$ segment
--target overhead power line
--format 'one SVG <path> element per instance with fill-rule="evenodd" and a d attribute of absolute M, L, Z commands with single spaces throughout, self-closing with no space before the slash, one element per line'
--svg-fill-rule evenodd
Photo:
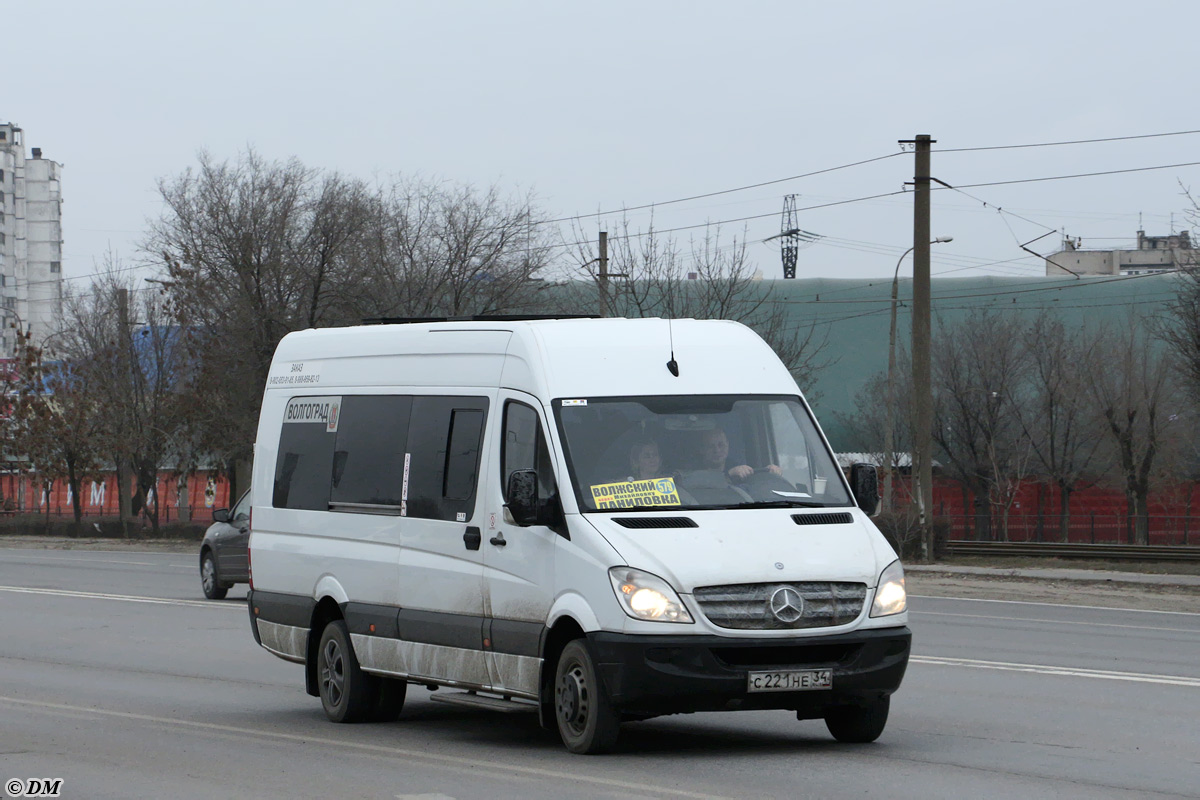
<path fill-rule="evenodd" d="M 778 217 L 780 213 L 776 211 L 761 214 L 723 220 L 710 221 L 689 225 L 663 229 L 653 229 L 649 231 L 619 235 L 609 235 L 609 242 L 616 240 L 641 238 L 651 235 L 657 235 L 755 220 L 771 217 Z M 880 198 L 906 194 L 902 189 L 890 192 L 797 208 L 796 211 L 806 211 L 872 200 Z M 591 244 L 591 239 L 553 245 L 549 247 L 570 247 Z"/>
<path fill-rule="evenodd" d="M 970 152 L 1011 149 L 1061 146 L 1134 140 L 1175 136 L 1200 134 L 1200 130 L 1182 131 L 1090 139 L 1051 142 L 957 148 L 937 149 L 933 151 L 939 153 Z"/>
<path fill-rule="evenodd" d="M 959 189 L 1018 184 L 1061 180 L 1141 172 L 1195 166 L 1200 165 L 1200 162 L 1183 162 L 1183 163 L 1124 169 L 1101 171 L 1096 172 L 1022 179 L 965 184 L 944 188 Z"/>
<path fill-rule="evenodd" d="M 102 270 L 84 274 L 47 279 L 16 281 L 14 285 L 21 287 L 48 284 L 64 283 L 94 277 L 137 270 L 154 269 L 154 264 L 139 264 L 126 266 L 116 267 L 110 270 Z"/>
<path fill-rule="evenodd" d="M 648 209 L 764 187 L 815 176 L 889 159 L 902 154 L 898 152 L 782 178 L 670 200 L 644 204 L 636 206 L 576 215 L 541 221 L 535 224 L 546 224 L 578 220 Z"/>

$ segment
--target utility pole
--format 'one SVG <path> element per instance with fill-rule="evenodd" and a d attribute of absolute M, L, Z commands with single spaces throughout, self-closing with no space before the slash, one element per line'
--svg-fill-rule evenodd
<path fill-rule="evenodd" d="M 608 241 L 606 231 L 600 231 L 599 236 L 599 259 L 598 280 L 600 299 L 600 316 L 603 318 L 608 316 Z"/>
<path fill-rule="evenodd" d="M 930 215 L 930 155 L 932 140 L 929 135 L 919 135 L 914 139 L 900 143 L 915 145 L 913 264 L 913 304 L 912 327 L 914 461 L 918 507 L 923 559 L 929 561 L 933 554 L 932 513 L 932 423 L 933 411 L 931 369 Z"/>
<path fill-rule="evenodd" d="M 120 287 L 117 291 L 118 317 L 118 338 L 116 342 L 118 367 L 121 371 L 118 386 L 123 386 L 128 380 L 130 372 L 129 353 L 130 344 L 129 339 L 129 303 L 128 290 Z M 129 536 L 132 525 L 132 494 L 130 490 L 131 466 L 126 458 L 126 454 L 118 447 L 115 454 L 117 470 L 117 490 L 120 522 L 123 536 Z M 122 424 L 118 429 L 124 429 L 126 425 Z"/>

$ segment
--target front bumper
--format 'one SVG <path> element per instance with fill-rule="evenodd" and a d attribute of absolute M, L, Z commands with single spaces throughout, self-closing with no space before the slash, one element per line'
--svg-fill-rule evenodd
<path fill-rule="evenodd" d="M 819 718 L 831 707 L 869 703 L 893 693 L 901 683 L 909 658 L 912 632 L 905 626 L 818 637 L 732 639 L 718 636 L 637 635 L 600 632 L 588 633 L 587 639 L 609 699 L 618 712 L 633 715 L 653 715 L 703 711 L 785 709 L 796 711 L 801 718 Z M 752 671 L 803 670 L 832 669 L 832 689 L 784 692 L 747 693 L 747 674 Z"/>

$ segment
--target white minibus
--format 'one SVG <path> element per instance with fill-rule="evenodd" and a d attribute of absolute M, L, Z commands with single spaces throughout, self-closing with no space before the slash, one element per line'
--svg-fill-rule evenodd
<path fill-rule="evenodd" d="M 696 711 L 779 709 L 824 722 L 839 741 L 871 742 L 881 734 L 911 651 L 903 570 L 896 553 L 870 519 L 878 500 L 875 468 L 860 464 L 844 475 L 795 381 L 770 347 L 749 328 L 726 320 L 478 318 L 470 320 L 405 322 L 294 332 L 280 342 L 269 370 L 255 447 L 250 544 L 250 624 L 260 646 L 305 668 L 306 688 L 337 722 L 396 719 L 410 687 L 428 688 L 430 700 L 538 714 L 573 753 L 612 750 L 623 722 Z"/>

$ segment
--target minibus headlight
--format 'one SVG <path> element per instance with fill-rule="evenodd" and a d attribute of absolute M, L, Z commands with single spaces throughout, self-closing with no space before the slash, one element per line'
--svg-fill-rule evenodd
<path fill-rule="evenodd" d="M 900 561 L 896 560 L 883 570 L 879 578 L 870 614 L 871 618 L 898 614 L 907 610 L 907 599 L 904 572 Z"/>
<path fill-rule="evenodd" d="M 672 587 L 664 580 L 655 575 L 628 567 L 614 567 L 609 570 L 609 576 L 615 593 L 622 607 L 629 616 L 643 620 L 682 623 L 692 623 L 693 619 Z"/>

